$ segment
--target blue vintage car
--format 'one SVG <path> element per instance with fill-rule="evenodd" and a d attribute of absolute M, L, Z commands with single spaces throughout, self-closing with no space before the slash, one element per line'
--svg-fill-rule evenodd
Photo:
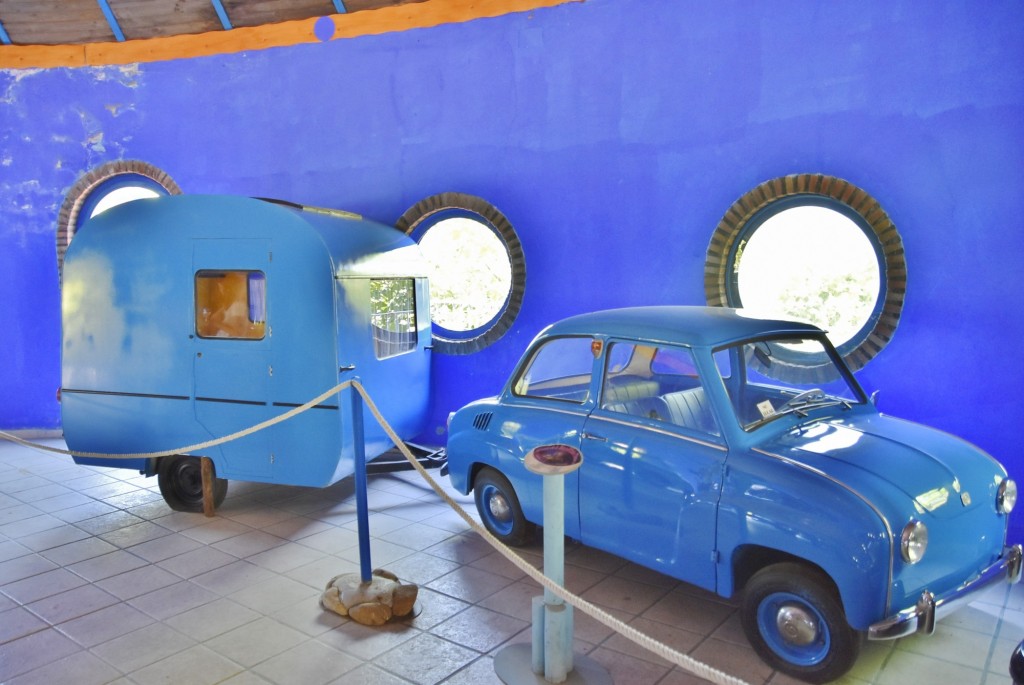
<path fill-rule="evenodd" d="M 863 639 L 887 639 L 934 630 L 935 621 L 991 582 L 1020 580 L 1021 545 L 1006 546 L 1007 520 L 1016 499 L 1016 486 L 999 463 L 974 446 L 943 432 L 879 413 L 821 330 L 808 324 L 754 318 L 739 310 L 697 307 L 654 307 L 612 310 L 573 317 L 550 326 L 533 341 L 499 397 L 479 400 L 454 413 L 449 425 L 448 460 L 452 485 L 464 494 L 472 490 L 483 524 L 503 542 L 523 543 L 542 520 L 541 479 L 524 468 L 524 456 L 537 445 L 564 444 L 580 448 L 584 456 L 582 468 L 565 477 L 567 536 L 727 597 L 742 596 L 741 617 L 746 634 L 759 655 L 775 669 L 814 683 L 838 678 L 855 663 Z"/>

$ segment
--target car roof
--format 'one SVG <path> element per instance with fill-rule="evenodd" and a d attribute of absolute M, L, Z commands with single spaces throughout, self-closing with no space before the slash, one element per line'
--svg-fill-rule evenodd
<path fill-rule="evenodd" d="M 599 335 L 632 339 L 642 339 L 695 346 L 715 346 L 766 335 L 785 334 L 820 334 L 822 330 L 811 324 L 773 319 L 764 319 L 740 309 L 699 306 L 653 306 L 605 310 L 570 317 L 553 324 L 543 331 L 544 336 Z"/>

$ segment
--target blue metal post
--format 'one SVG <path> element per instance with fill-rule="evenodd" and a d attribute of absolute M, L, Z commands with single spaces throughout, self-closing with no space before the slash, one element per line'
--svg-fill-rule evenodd
<path fill-rule="evenodd" d="M 120 26 L 107 0 L 96 0 L 117 41 L 124 42 L 126 39 Z"/>
<path fill-rule="evenodd" d="M 347 13 L 347 10 L 342 0 L 332 0 L 337 13 L 339 14 L 343 13 Z"/>
<path fill-rule="evenodd" d="M 606 669 L 584 656 L 575 657 L 572 650 L 573 632 L 573 607 L 562 600 L 556 593 L 545 587 L 543 596 L 534 597 L 531 604 L 532 626 L 531 643 L 508 645 L 496 654 L 494 660 L 495 673 L 503 683 L 510 685 L 538 685 L 542 676 L 545 683 L 566 683 L 570 685 L 613 685 Z M 543 481 L 544 575 L 556 585 L 564 588 L 564 475 L 573 472 L 582 465 L 583 457 L 579 450 L 569 445 L 539 445 L 526 455 L 524 465 L 530 472 L 542 475 Z"/>
<path fill-rule="evenodd" d="M 10 45 L 12 42 L 8 34 L 0 22 L 0 43 L 7 44 L 5 45 Z"/>
<path fill-rule="evenodd" d="M 231 30 L 233 27 L 227 12 L 222 3 L 221 0 L 211 0 L 211 3 L 214 8 L 224 30 Z"/>
<path fill-rule="evenodd" d="M 370 539 L 369 535 L 368 512 L 367 479 L 365 452 L 362 397 L 354 387 L 350 387 L 352 407 L 352 434 L 355 464 L 354 473 L 356 501 L 361 580 L 365 583 L 371 581 Z M 358 382 L 358 377 L 352 379 Z"/>
<path fill-rule="evenodd" d="M 543 656 L 541 660 L 534 654 L 534 665 L 543 661 L 543 674 L 546 680 L 552 683 L 563 683 L 573 668 L 572 636 L 573 632 L 573 620 L 572 607 L 564 604 L 563 600 L 546 587 L 544 591 Z M 564 586 L 564 474 L 543 475 L 543 500 L 544 574 L 557 585 Z M 539 629 L 534 625 L 534 632 Z"/>
<path fill-rule="evenodd" d="M 564 476 L 560 474 L 543 476 L 542 486 L 544 519 L 543 526 L 543 538 L 544 574 L 558 585 L 564 587 Z M 563 599 L 545 587 L 544 602 L 549 605 L 563 604 Z"/>

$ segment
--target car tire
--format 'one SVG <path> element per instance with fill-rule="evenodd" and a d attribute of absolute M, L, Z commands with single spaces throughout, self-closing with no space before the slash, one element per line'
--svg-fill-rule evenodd
<path fill-rule="evenodd" d="M 505 544 L 513 546 L 520 546 L 530 541 L 535 533 L 535 526 L 526 520 L 514 489 L 506 477 L 495 469 L 484 467 L 476 476 L 474 483 L 474 497 L 481 520 L 488 531 Z"/>
<path fill-rule="evenodd" d="M 161 458 L 158 470 L 158 483 L 160 491 L 167 504 L 172 510 L 186 512 L 203 512 L 203 504 L 201 465 L 200 458 L 186 455 L 176 455 Z M 214 477 L 214 508 L 219 507 L 225 499 L 228 485 L 227 480 Z"/>
<path fill-rule="evenodd" d="M 839 678 L 851 668 L 859 655 L 864 635 L 849 626 L 838 594 L 831 580 L 817 569 L 798 563 L 780 563 L 762 569 L 751 578 L 745 589 L 741 612 L 742 625 L 748 639 L 759 656 L 772 667 L 786 674 L 811 683 L 823 683 Z"/>

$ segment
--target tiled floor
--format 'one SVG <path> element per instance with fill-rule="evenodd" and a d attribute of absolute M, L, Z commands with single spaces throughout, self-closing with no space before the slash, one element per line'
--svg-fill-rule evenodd
<path fill-rule="evenodd" d="M 529 641 L 530 599 L 541 591 L 471 531 L 414 472 L 370 478 L 372 562 L 420 585 L 420 616 L 381 628 L 365 627 L 320 609 L 319 592 L 330 577 L 359 569 L 354 497 L 350 480 L 324 490 L 232 482 L 227 500 L 214 518 L 171 512 L 160 497 L 155 481 L 126 470 L 76 466 L 71 459 L 0 442 L 0 682 L 10 685 L 72 683 L 222 683 L 496 684 L 492 656 L 504 644 Z M 567 551 L 567 587 L 653 636 L 750 683 L 794 683 L 760 663 L 743 638 L 733 604 L 592 549 L 571 545 Z M 1024 587 L 993 591 L 939 625 L 936 636 L 869 644 L 846 683 L 1008 684 L 1008 656 L 1024 634 Z M 576 612 L 576 650 L 604 665 L 618 684 L 683 685 L 702 682 Z M 523 553 L 536 566 L 541 565 L 539 542 Z"/>

